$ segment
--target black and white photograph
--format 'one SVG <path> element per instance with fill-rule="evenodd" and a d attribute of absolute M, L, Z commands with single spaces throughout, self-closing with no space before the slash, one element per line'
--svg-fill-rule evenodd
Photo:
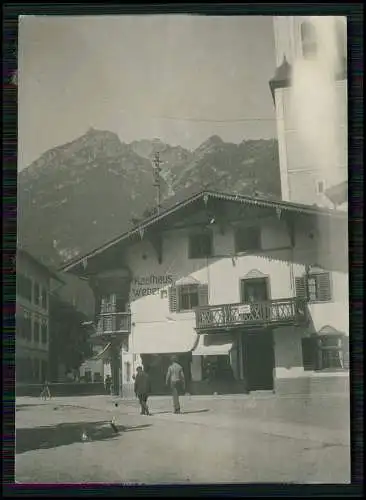
<path fill-rule="evenodd" d="M 13 83 L 18 89 L 18 121 L 15 392 L 15 482 L 21 484 L 201 485 L 206 484 L 347 484 L 351 482 L 349 339 L 347 18 L 342 16 L 139 14 L 107 15 L 21 15 L 18 22 L 18 69 Z"/>

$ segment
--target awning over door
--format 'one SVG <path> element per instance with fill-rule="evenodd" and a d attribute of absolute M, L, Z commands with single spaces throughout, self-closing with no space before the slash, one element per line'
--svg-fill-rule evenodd
<path fill-rule="evenodd" d="M 109 358 L 110 349 L 111 347 L 111 343 L 108 343 L 103 349 L 102 351 L 94 356 L 93 356 L 92 360 L 99 360 L 103 359 L 104 360 Z"/>
<path fill-rule="evenodd" d="M 198 343 L 192 354 L 195 355 L 207 356 L 228 355 L 233 347 L 233 343 L 234 341 L 232 337 L 228 335 L 202 334 L 199 339 Z"/>
<path fill-rule="evenodd" d="M 189 321 L 176 321 L 172 322 L 160 322 L 145 324 L 141 323 L 134 326 L 132 335 L 130 341 L 130 347 L 133 353 L 138 354 L 152 354 L 185 353 L 193 350 L 197 342 L 197 335 L 194 329 L 193 323 Z"/>

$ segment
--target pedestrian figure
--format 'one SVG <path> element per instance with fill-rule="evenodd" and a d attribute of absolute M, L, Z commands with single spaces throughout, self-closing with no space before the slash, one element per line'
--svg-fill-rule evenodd
<path fill-rule="evenodd" d="M 138 397 L 141 408 L 141 415 L 150 415 L 149 409 L 147 403 L 148 397 L 151 391 L 150 376 L 139 366 L 137 369 L 137 373 L 135 377 L 134 390 L 136 397 Z"/>
<path fill-rule="evenodd" d="M 180 390 L 183 394 L 185 391 L 185 379 L 183 369 L 181 365 L 177 361 L 177 356 L 172 356 L 170 365 L 167 372 L 166 379 L 166 384 L 170 387 L 172 395 L 173 400 L 174 414 L 180 414 L 180 407 L 179 394 Z"/>
<path fill-rule="evenodd" d="M 51 395 L 49 387 L 49 384 L 47 380 L 45 380 L 43 384 L 43 386 L 41 394 L 41 398 L 46 401 L 47 397 L 50 399 L 51 399 Z"/>
<path fill-rule="evenodd" d="M 107 375 L 105 378 L 105 389 L 107 394 L 109 395 L 111 394 L 111 390 L 112 380 L 110 375 Z"/>

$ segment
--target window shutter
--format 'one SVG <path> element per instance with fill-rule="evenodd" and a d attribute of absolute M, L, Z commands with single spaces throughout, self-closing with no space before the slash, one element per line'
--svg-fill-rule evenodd
<path fill-rule="evenodd" d="M 307 299 L 306 288 L 305 278 L 303 277 L 296 277 L 295 280 L 296 297 L 302 299 Z"/>
<path fill-rule="evenodd" d="M 331 300 L 331 294 L 330 277 L 329 273 L 322 273 L 317 276 L 318 298 L 319 301 L 327 301 Z"/>
<path fill-rule="evenodd" d="M 204 306 L 208 305 L 208 285 L 206 284 L 202 284 L 198 286 L 198 302 L 199 306 Z"/>
<path fill-rule="evenodd" d="M 317 363 L 317 348 L 316 339 L 311 337 L 306 338 L 302 338 L 302 354 L 304 370 L 315 370 Z"/>
<path fill-rule="evenodd" d="M 177 286 L 170 286 L 169 289 L 169 311 L 172 312 L 176 312 L 178 308 Z"/>

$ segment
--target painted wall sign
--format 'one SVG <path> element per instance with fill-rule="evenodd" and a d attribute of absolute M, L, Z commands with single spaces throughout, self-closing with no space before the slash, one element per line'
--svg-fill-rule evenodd
<path fill-rule="evenodd" d="M 132 279 L 131 288 L 131 300 L 141 297 L 152 295 L 156 295 L 160 294 L 160 291 L 163 286 L 168 286 L 173 284 L 173 275 L 156 275 L 152 274 L 149 276 L 137 276 Z M 160 296 L 165 298 L 165 294 Z"/>

